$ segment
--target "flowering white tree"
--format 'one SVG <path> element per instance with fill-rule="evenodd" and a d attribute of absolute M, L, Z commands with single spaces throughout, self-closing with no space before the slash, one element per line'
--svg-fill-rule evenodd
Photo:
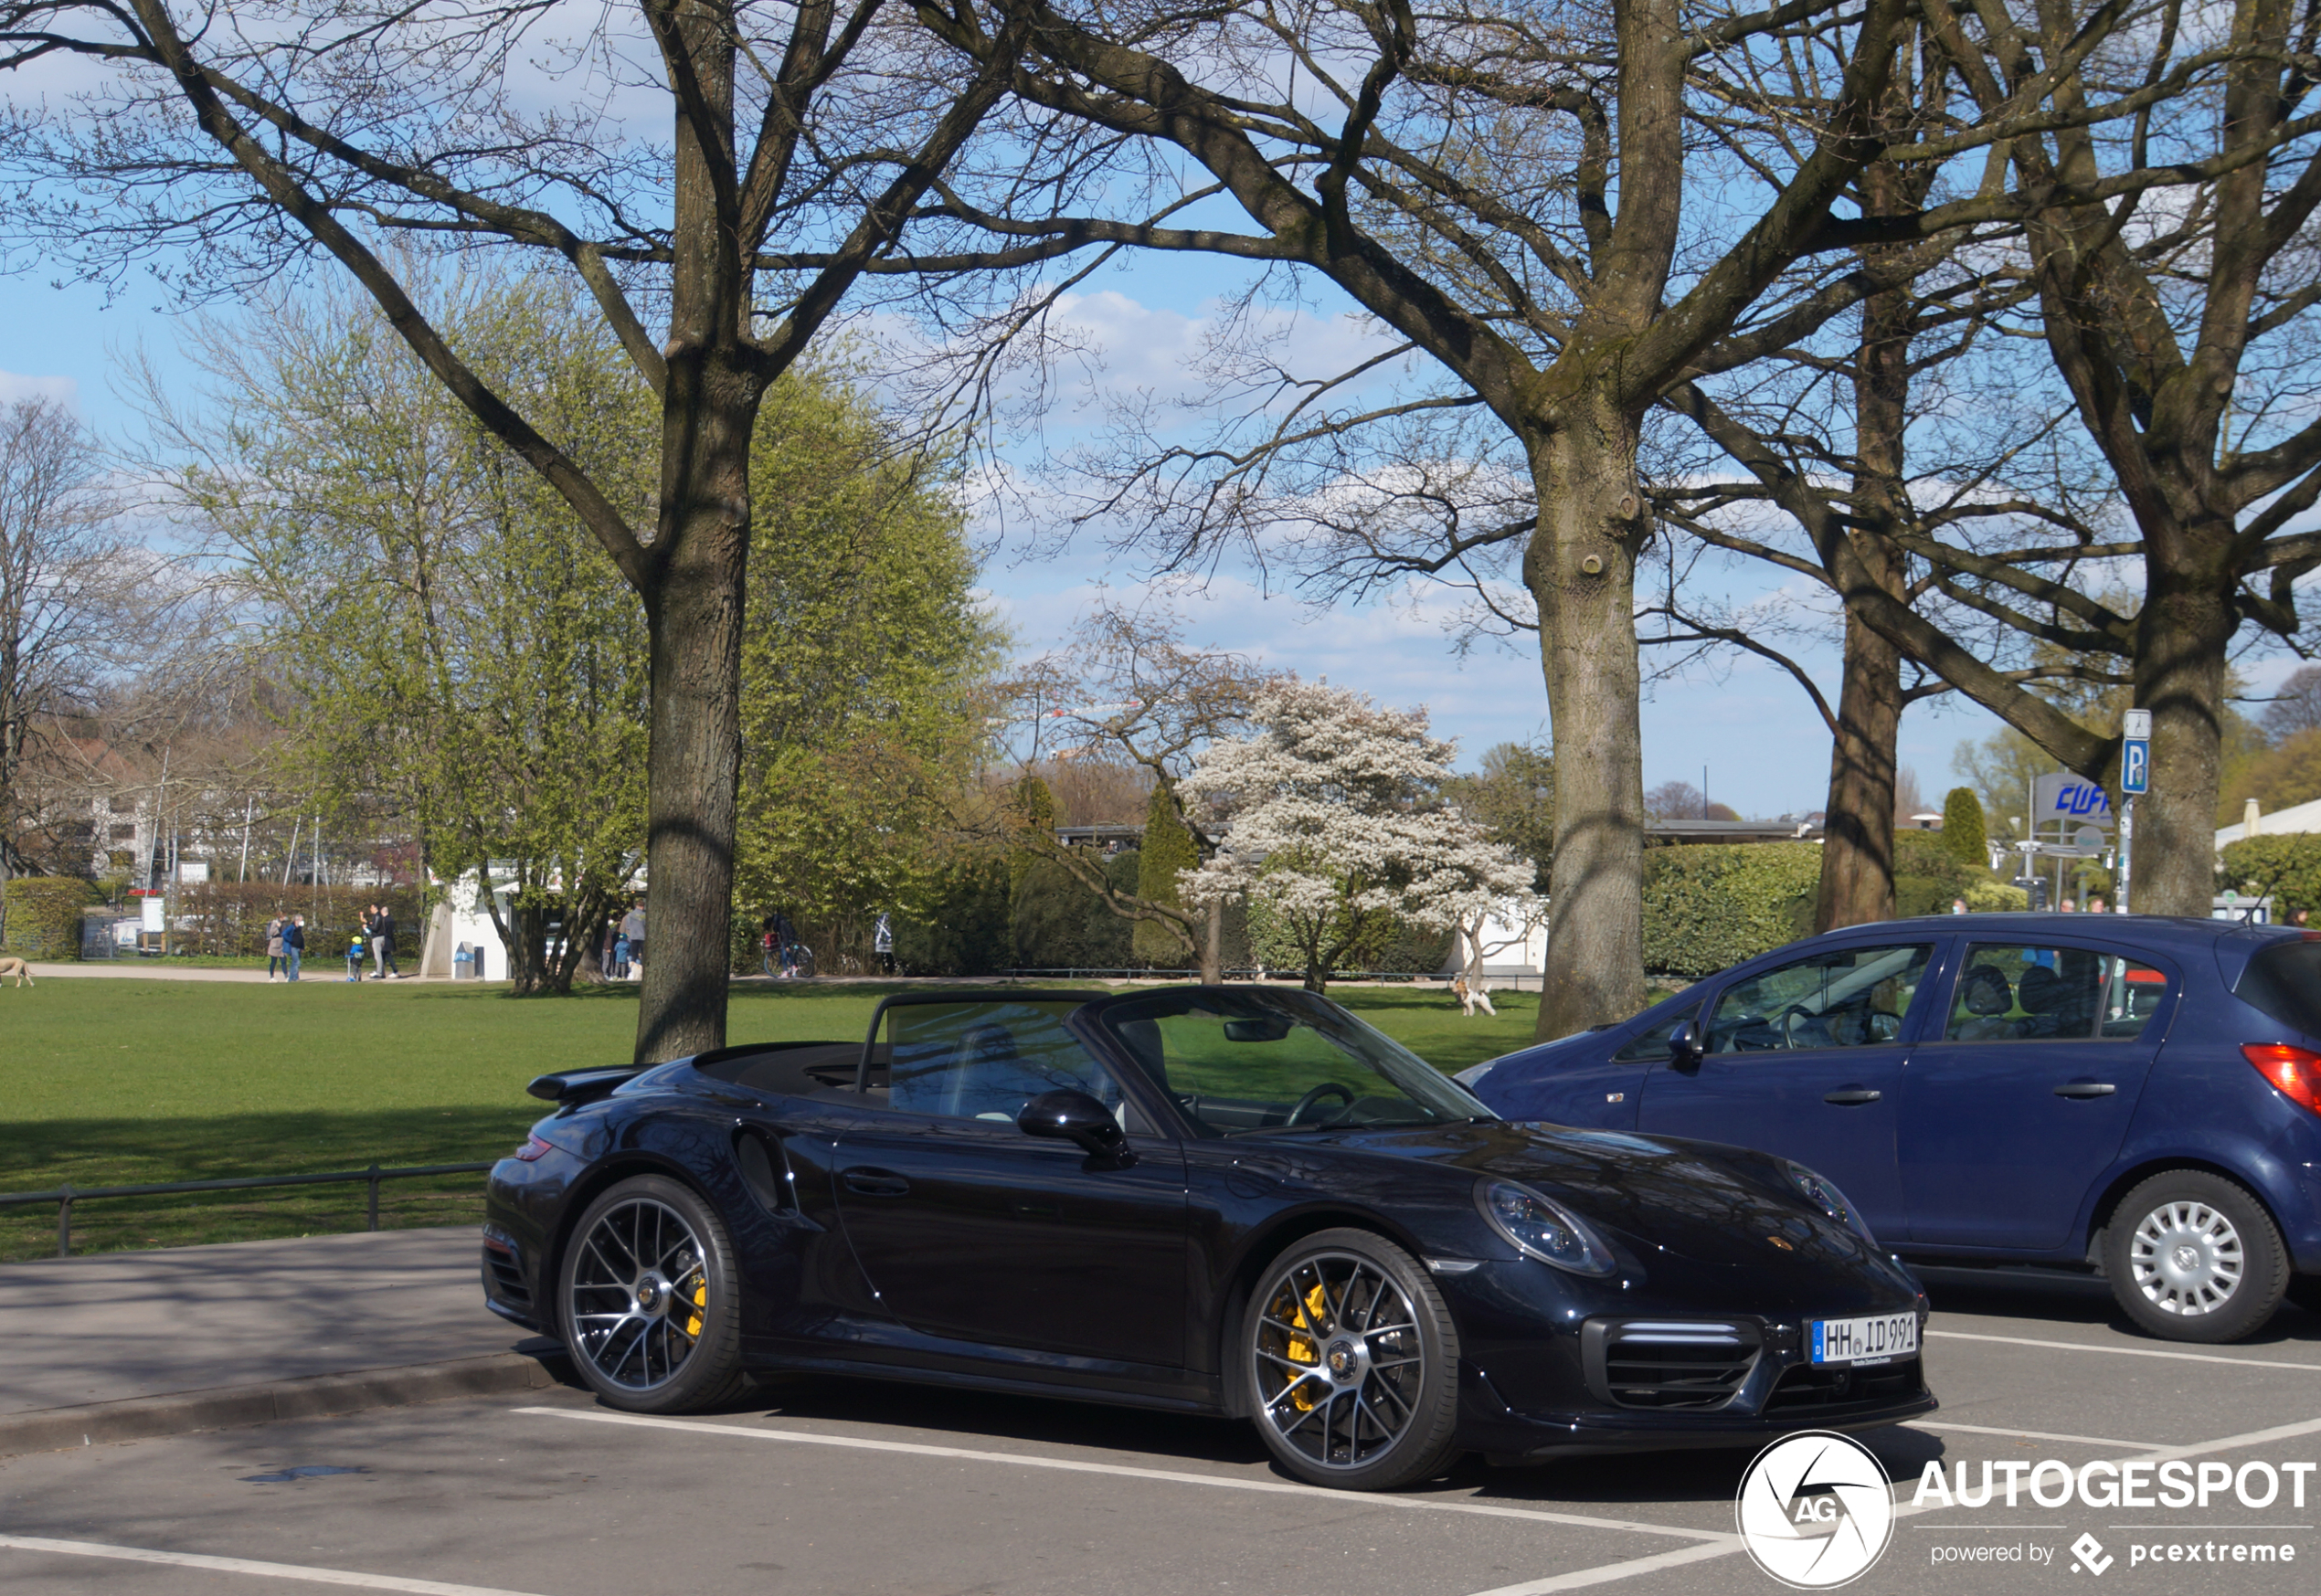
<path fill-rule="evenodd" d="M 1397 921 L 1442 929 L 1474 923 L 1497 909 L 1502 920 L 1533 913 L 1532 868 L 1439 799 L 1456 745 L 1429 735 L 1425 712 L 1381 709 L 1362 694 L 1289 678 L 1268 683 L 1257 693 L 1251 713 L 1256 735 L 1212 743 L 1182 787 L 1190 802 L 1225 812 L 1230 832 L 1219 854 L 1180 878 L 1189 904 L 1247 898 L 1266 907 L 1299 948 L 1307 990 L 1323 991 L 1328 974 L 1350 950 L 1378 939 Z"/>

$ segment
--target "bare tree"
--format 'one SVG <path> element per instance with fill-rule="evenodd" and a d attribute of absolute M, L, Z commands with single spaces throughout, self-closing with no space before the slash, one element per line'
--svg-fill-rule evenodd
<path fill-rule="evenodd" d="M 1002 98 L 1022 28 L 973 36 L 980 63 L 970 68 L 874 0 L 742 5 L 737 0 L 653 0 L 593 14 L 561 45 L 538 34 L 540 9 L 522 0 L 409 6 L 376 0 L 254 0 L 230 7 L 195 0 L 0 0 L 0 67 L 76 58 L 96 86 L 51 106 L 16 106 L 0 143 L 18 180 L 6 206 L 16 239 L 104 280 L 156 252 L 190 248 L 202 289 L 234 289 L 324 257 L 350 274 L 473 418 L 555 488 L 641 598 L 648 618 L 651 689 L 649 872 L 657 944 L 645 977 L 635 1056 L 650 1062 L 718 1045 L 724 1034 L 740 736 L 737 714 L 752 431 L 768 386 L 799 361 L 856 284 L 895 248 L 917 206 Z M 401 231 L 522 250 L 574 272 L 661 406 L 662 461 L 650 525 L 630 517 L 514 394 L 494 387 L 416 304 L 378 241 Z M 653 93 L 668 119 L 665 146 L 630 134 L 612 107 Z M 795 270 L 779 248 L 819 250 L 819 265 Z"/>
<path fill-rule="evenodd" d="M 1894 137 L 1881 117 L 1899 54 L 1916 39 L 1913 8 L 1897 0 L 1850 9 L 1821 0 L 1743 11 L 1659 0 L 1462 7 L 1422 16 L 1401 4 L 1144 7 L 1122 17 L 1065 18 L 1037 0 L 991 0 L 996 15 L 1035 17 L 1034 47 L 1049 64 L 1016 91 L 1056 113 L 1171 148 L 1242 208 L 1247 230 L 1174 228 L 1096 217 L 980 217 L 997 237 L 1209 251 L 1322 274 L 1392 333 L 1372 366 L 1406 352 L 1429 357 L 1447 381 L 1369 409 L 1372 422 L 1475 406 L 1506 429 L 1533 509 L 1477 536 L 1521 545 L 1521 583 L 1535 610 L 1561 771 L 1543 1038 L 1625 1016 L 1641 1003 L 1642 801 L 1634 576 L 1652 525 L 1637 464 L 1646 415 L 1679 384 L 1743 368 L 1921 268 L 1911 248 L 1865 266 L 1855 252 L 2023 215 L 2022 196 L 1932 196 L 1901 228 L 1832 211 Z M 1348 377 L 1283 390 L 1256 428 L 1280 433 L 1252 449 L 1187 451 L 1229 500 L 1282 440 L 1347 421 Z M 2019 120 L 2045 117 L 2041 85 L 1911 147 L 1913 159 L 1982 168 Z M 1764 61 L 1787 63 L 1775 94 L 1759 89 Z M 960 27 L 930 23 L 970 49 Z M 2093 117 L 2131 114 L 2107 100 Z"/>
<path fill-rule="evenodd" d="M 2241 0 L 2207 11 L 2170 2 L 2091 58 L 2082 40 L 2098 8 L 2056 3 L 1991 14 L 1977 38 L 1936 17 L 1936 38 L 1964 89 L 1984 111 L 2038 91 L 2052 108 L 2047 125 L 2008 146 L 2019 192 L 2042 201 L 2026 216 L 2028 273 L 2039 294 L 2038 333 L 2136 529 L 2114 552 L 2141 565 L 2139 601 L 2106 604 L 2051 576 L 1970 557 L 1955 562 L 1982 600 L 2029 633 L 2069 649 L 2094 636 L 2131 656 L 2135 702 L 2153 714 L 2152 791 L 2141 803 L 2136 907 L 2166 914 L 2205 914 L 2212 892 L 2210 840 L 2221 760 L 2229 656 L 2245 620 L 2296 644 L 2302 632 L 2296 582 L 2321 565 L 2321 531 L 2296 529 L 2321 499 L 2321 421 L 2313 417 L 2313 362 L 2321 286 L 2315 215 L 2321 195 L 2321 12 L 2310 0 Z M 2117 744 L 2091 733 L 2074 754 L 2038 738 L 2082 775 L 2098 778 Z M 2160 204 L 2138 201 L 2135 172 L 2165 160 L 2188 182 Z M 2090 109 L 2105 95 L 2139 106 L 2132 121 L 2111 123 Z"/>
<path fill-rule="evenodd" d="M 2285 680 L 2268 704 L 2261 720 L 2265 735 L 2276 742 L 2321 726 L 2321 666 L 2307 665 L 2299 668 Z"/>
<path fill-rule="evenodd" d="M 28 397 L 0 407 L 0 880 L 36 868 L 20 845 L 20 828 L 28 818 L 23 783 L 37 725 L 90 703 L 122 646 L 135 635 L 141 613 L 136 599 L 146 565 L 118 525 L 119 510 L 100 454 L 77 419 L 59 402 Z"/>

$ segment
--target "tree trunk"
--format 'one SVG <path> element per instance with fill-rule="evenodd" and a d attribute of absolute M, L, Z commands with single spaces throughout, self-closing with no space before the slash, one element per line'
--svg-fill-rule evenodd
<path fill-rule="evenodd" d="M 2136 704 L 2152 712 L 2151 791 L 2137 800 L 2131 907 L 2137 913 L 2208 917 L 2214 891 L 2214 838 L 2228 649 L 2239 619 L 2231 599 L 2231 586 L 2210 568 L 2191 569 L 2146 558 L 2147 595 L 2138 618 L 2135 685 Z M 2184 540 L 2202 554 L 2201 567 L 2222 567 L 2221 544 L 2231 533 L 2228 526 Z"/>
<path fill-rule="evenodd" d="M 716 0 L 684 0 L 677 27 L 715 125 L 696 128 L 677 96 L 670 331 L 667 345 L 660 499 L 648 580 L 640 585 L 651 637 L 646 955 L 634 1058 L 641 1064 L 717 1048 L 725 1039 L 740 748 L 740 660 L 750 507 L 747 453 L 764 384 L 745 345 L 752 276 L 720 205 L 716 164 L 731 149 L 735 50 L 727 13 Z"/>
<path fill-rule="evenodd" d="M 1816 911 L 1817 932 L 1889 919 L 1894 915 L 1894 799 L 1899 723 L 1902 708 L 1899 650 L 1847 605 L 1841 683 L 1826 807 L 1824 853 Z M 1878 527 L 1901 509 L 1912 312 L 1906 291 L 1875 295 L 1865 307 L 1855 372 L 1857 471 L 1853 482 L 1866 529 L 1838 534 L 1851 539 L 1869 579 L 1886 595 L 1902 597 L 1901 559 Z M 1875 210 L 1891 211 L 1893 168 L 1880 165 L 1866 174 Z"/>
<path fill-rule="evenodd" d="M 1557 798 L 1549 933 L 1535 1040 L 1544 1041 L 1626 1017 L 1644 1006 L 1640 890 L 1644 830 L 1639 719 L 1640 676 L 1633 616 L 1635 560 L 1648 529 L 1635 476 L 1637 422 L 1603 401 L 1581 399 L 1533 455 L 1539 524 L 1525 555 L 1524 577 L 1536 603 L 1556 763 Z"/>
<path fill-rule="evenodd" d="M 685 526 L 662 578 L 646 597 L 651 657 L 646 952 L 635 1056 L 637 1063 L 660 1062 L 724 1044 L 741 740 L 738 710 L 747 510 L 746 466 L 749 427 L 746 417 L 727 429 L 731 446 L 721 467 L 705 463 L 680 478 L 705 502 L 721 484 L 732 491 L 726 506 L 703 502 Z"/>
<path fill-rule="evenodd" d="M 1815 925 L 1818 932 L 1892 918 L 1896 909 L 1893 875 L 1896 745 L 1902 705 L 1898 651 L 1858 616 L 1847 615 L 1842 682 L 1826 806 L 1825 838 Z"/>
<path fill-rule="evenodd" d="M 1223 900 L 1213 899 L 1208 906 L 1201 944 L 1200 959 L 1200 981 L 1206 985 L 1221 985 L 1224 978 L 1222 959 L 1224 908 Z"/>

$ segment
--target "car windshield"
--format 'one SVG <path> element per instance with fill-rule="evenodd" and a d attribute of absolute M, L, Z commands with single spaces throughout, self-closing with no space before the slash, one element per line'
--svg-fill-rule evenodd
<path fill-rule="evenodd" d="M 1319 1127 L 1420 1126 L 1495 1117 L 1482 1104 L 1431 1066 L 1338 1006 L 1309 994 L 1274 991 L 1238 993 L 1179 989 L 1103 1008 L 1100 1022 L 1175 1103 L 1197 1133 L 1213 1136 L 1289 1133 Z"/>

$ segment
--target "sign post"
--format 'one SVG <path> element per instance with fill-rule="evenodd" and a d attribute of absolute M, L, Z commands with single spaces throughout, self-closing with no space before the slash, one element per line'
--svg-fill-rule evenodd
<path fill-rule="evenodd" d="M 2136 797 L 2148 790 L 2150 769 L 2150 711 L 2132 708 L 2124 714 L 2122 756 L 2122 790 L 2124 798 L 2118 833 L 2119 869 L 2114 897 L 2117 913 L 2129 913 L 2133 827 Z"/>

